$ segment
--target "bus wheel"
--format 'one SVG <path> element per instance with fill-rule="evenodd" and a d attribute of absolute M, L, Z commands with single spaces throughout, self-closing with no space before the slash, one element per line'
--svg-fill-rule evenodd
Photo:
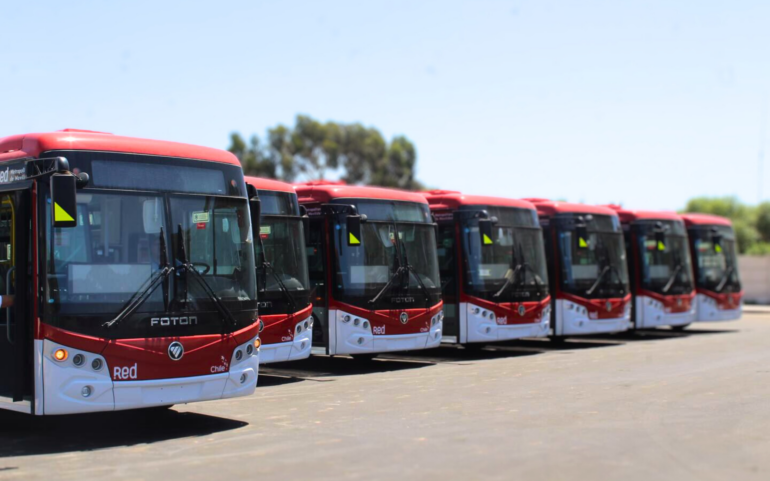
<path fill-rule="evenodd" d="M 690 323 L 683 325 L 671 326 L 672 331 L 683 332 L 689 325 L 690 327 Z"/>
<path fill-rule="evenodd" d="M 365 354 L 352 354 L 351 357 L 356 360 L 362 362 L 370 362 L 374 360 L 376 358 L 377 354 L 372 353 L 369 353 Z"/>

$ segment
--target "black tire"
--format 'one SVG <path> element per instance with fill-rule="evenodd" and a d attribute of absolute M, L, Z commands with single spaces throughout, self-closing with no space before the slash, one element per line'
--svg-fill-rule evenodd
<path fill-rule="evenodd" d="M 692 324 L 689 323 L 684 325 L 671 326 L 672 331 L 681 332 L 686 331 L 684 330 Z"/>

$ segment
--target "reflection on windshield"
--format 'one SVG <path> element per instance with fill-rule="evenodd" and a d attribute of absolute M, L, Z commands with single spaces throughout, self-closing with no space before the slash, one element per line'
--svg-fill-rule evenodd
<path fill-rule="evenodd" d="M 641 283 L 643 288 L 662 294 L 684 294 L 692 291 L 691 265 L 690 256 L 686 237 L 667 234 L 662 245 L 656 241 L 654 234 L 647 235 L 642 234 L 638 235 L 638 247 L 641 254 Z"/>
<path fill-rule="evenodd" d="M 281 291 L 281 287 L 278 280 L 291 292 L 306 290 L 308 285 L 307 257 L 305 252 L 304 235 L 301 219 L 297 218 L 270 216 L 263 216 L 261 220 L 260 233 L 260 240 L 255 243 L 257 260 L 259 290 L 271 292 Z M 263 246 L 265 259 L 271 265 L 273 273 L 268 273 L 262 262 L 262 250 Z"/>
<path fill-rule="evenodd" d="M 588 233 L 588 239 L 578 239 L 573 230 L 560 230 L 558 234 L 559 249 L 561 256 L 561 281 L 562 289 L 566 292 L 589 298 L 623 297 L 628 291 L 628 275 L 625 248 L 622 233 L 592 232 Z"/>
<path fill-rule="evenodd" d="M 544 299 L 548 294 L 548 280 L 545 260 L 542 234 L 540 228 L 518 228 L 496 225 L 493 234 L 493 245 L 482 246 L 477 221 L 470 221 L 463 229 L 463 248 L 466 260 L 465 265 L 465 287 L 468 294 L 496 302 L 509 302 Z"/>
<path fill-rule="evenodd" d="M 711 232 L 700 230 L 694 230 L 690 232 L 697 261 L 696 267 L 697 277 L 696 279 L 698 286 L 718 292 L 739 292 L 741 288 L 738 272 L 735 241 L 732 235 L 732 229 L 726 227 L 719 237 Z"/>
<path fill-rule="evenodd" d="M 336 286 L 345 297 L 359 298 L 356 303 L 363 305 L 361 301 L 367 301 L 373 298 L 381 291 L 400 268 L 407 269 L 407 264 L 412 267 L 396 280 L 391 290 L 391 295 L 414 296 L 420 299 L 424 297 L 423 286 L 438 296 L 440 292 L 438 266 L 436 258 L 435 232 L 433 226 L 428 224 L 394 223 L 375 221 L 368 221 L 361 224 L 361 245 L 357 247 L 349 247 L 345 241 L 347 237 L 346 225 L 342 223 L 335 223 L 335 241 L 339 254 L 337 261 Z M 382 296 L 385 303 L 392 296 Z M 369 303 L 364 307 L 373 308 Z"/>
<path fill-rule="evenodd" d="M 109 320 L 161 269 L 161 233 L 176 235 L 176 227 L 181 224 L 188 257 L 223 302 L 232 302 L 230 309 L 253 308 L 239 303 L 255 300 L 253 262 L 253 252 L 246 200 L 192 195 L 188 196 L 156 195 L 88 191 L 77 194 L 77 228 L 51 229 L 50 224 L 50 199 L 46 222 L 50 243 L 47 250 L 48 307 L 62 314 L 98 314 Z M 191 282 L 186 290 L 180 290 L 183 281 L 178 274 L 170 279 L 174 284 L 171 292 L 177 294 L 172 301 L 172 310 L 175 302 L 205 300 L 209 296 Z M 138 308 L 137 312 L 164 312 L 162 289 L 158 289 Z M 172 265 L 179 254 L 174 252 L 177 244 L 167 237 L 168 256 Z M 168 209 L 169 205 L 173 230 L 167 225 Z"/>

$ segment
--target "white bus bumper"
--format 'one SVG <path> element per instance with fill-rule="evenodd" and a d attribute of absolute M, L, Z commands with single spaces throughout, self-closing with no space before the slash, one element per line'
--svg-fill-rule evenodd
<path fill-rule="evenodd" d="M 556 302 L 556 325 L 553 334 L 557 336 L 587 335 L 594 334 L 600 334 L 620 332 L 628 330 L 631 326 L 630 304 L 628 304 L 623 316 L 618 318 L 598 319 L 592 319 L 588 317 L 587 311 L 584 307 L 570 301 L 559 298 Z"/>
<path fill-rule="evenodd" d="M 269 344 L 263 344 L 260 350 L 260 363 L 265 364 L 298 360 L 309 358 L 311 352 L 313 325 L 313 320 L 311 316 L 295 325 L 294 332 L 294 337 L 292 341 Z"/>

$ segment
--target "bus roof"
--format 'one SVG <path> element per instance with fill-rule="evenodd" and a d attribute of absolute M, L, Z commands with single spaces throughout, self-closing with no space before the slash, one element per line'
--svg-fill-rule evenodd
<path fill-rule="evenodd" d="M 432 209 L 457 209 L 461 206 L 468 205 L 483 205 L 503 207 L 509 207 L 535 210 L 535 206 L 530 202 L 524 200 L 499 197 L 470 195 L 466 195 L 457 191 L 441 190 L 433 190 L 420 193 L 426 198 Z"/>
<path fill-rule="evenodd" d="M 258 190 L 263 190 L 281 192 L 290 193 L 294 194 L 295 190 L 293 185 L 288 183 L 276 180 L 250 176 L 245 176 L 244 179 L 247 184 L 251 184 Z"/>
<path fill-rule="evenodd" d="M 425 197 L 418 193 L 386 188 L 363 186 L 353 186 L 337 181 L 311 181 L 293 185 L 299 197 L 299 203 L 310 203 L 314 202 L 327 203 L 334 199 L 348 198 L 369 199 L 378 199 L 396 201 L 412 202 L 424 204 L 428 203 Z"/>
<path fill-rule="evenodd" d="M 558 214 L 570 213 L 577 214 L 590 214 L 601 215 L 618 216 L 614 210 L 605 207 L 576 203 L 572 203 L 553 201 L 547 199 L 535 198 L 527 198 L 523 200 L 530 202 L 535 205 L 539 216 L 552 216 Z"/>
<path fill-rule="evenodd" d="M 625 209 L 618 205 L 609 204 L 606 207 L 617 212 L 622 223 L 631 223 L 640 220 L 668 220 L 681 221 L 683 220 L 681 216 L 675 212 L 671 211 L 660 211 L 638 210 Z"/>
<path fill-rule="evenodd" d="M 0 162 L 24 158 L 36 157 L 48 151 L 59 150 L 75 150 L 131 153 L 204 160 L 239 165 L 239 160 L 232 153 L 218 149 L 181 143 L 120 136 L 107 133 L 73 129 L 66 129 L 57 132 L 23 134 L 0 138 Z"/>
<path fill-rule="evenodd" d="M 732 226 L 732 222 L 727 218 L 710 214 L 692 213 L 680 214 L 680 216 L 685 221 L 685 225 L 689 227 L 695 225 L 713 225 Z"/>

